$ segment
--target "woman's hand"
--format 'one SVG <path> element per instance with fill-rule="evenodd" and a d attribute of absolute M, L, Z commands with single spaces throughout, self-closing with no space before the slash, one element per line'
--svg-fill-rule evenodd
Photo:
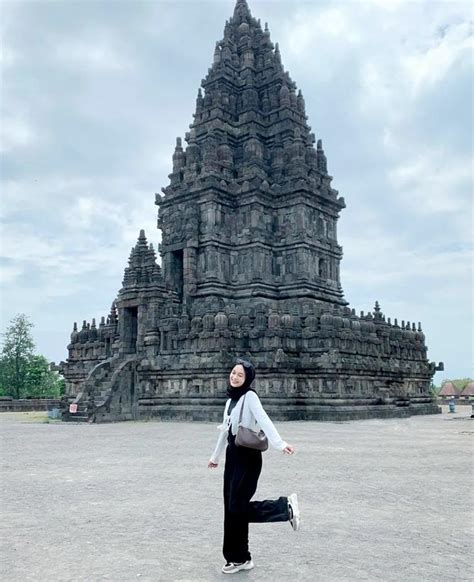
<path fill-rule="evenodd" d="M 208 469 L 214 469 L 218 467 L 218 463 L 215 463 L 211 461 L 209 461 L 208 464 Z"/>
<path fill-rule="evenodd" d="M 292 445 L 288 444 L 283 450 L 283 453 L 289 455 L 291 455 L 295 453 L 295 449 Z"/>

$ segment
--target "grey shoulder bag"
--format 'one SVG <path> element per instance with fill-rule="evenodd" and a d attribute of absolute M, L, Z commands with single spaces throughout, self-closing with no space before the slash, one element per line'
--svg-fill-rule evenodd
<path fill-rule="evenodd" d="M 244 395 L 240 412 L 237 432 L 235 440 L 235 444 L 241 447 L 245 447 L 261 451 L 264 451 L 268 449 L 268 440 L 263 430 L 257 432 L 241 425 L 246 394 Z"/>

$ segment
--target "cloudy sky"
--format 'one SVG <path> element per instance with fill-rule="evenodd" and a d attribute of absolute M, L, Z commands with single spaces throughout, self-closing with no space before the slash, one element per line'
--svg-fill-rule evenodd
<path fill-rule="evenodd" d="M 73 321 L 106 315 L 119 288 L 129 253 L 142 227 L 152 242 L 159 242 L 153 194 L 166 185 L 176 136 L 184 136 L 192 119 L 197 89 L 212 60 L 214 46 L 234 8 L 234 0 L 113 1 L 79 0 L 1 1 L 1 67 L 2 233 L 1 238 L 2 332 L 15 313 L 24 312 L 34 321 L 37 350 L 56 362 L 64 358 Z M 472 12 L 469 2 L 421 0 L 374 0 L 335 2 L 320 0 L 249 0 L 253 15 L 269 23 L 273 42 L 279 42 L 284 65 L 305 96 L 309 121 L 318 139 L 322 137 L 334 185 L 347 200 L 339 224 L 339 241 L 344 248 L 341 276 L 346 298 L 358 311 L 371 309 L 377 298 L 387 316 L 423 323 L 432 362 L 443 360 L 447 369 L 435 378 L 472 376 L 472 151 Z"/>

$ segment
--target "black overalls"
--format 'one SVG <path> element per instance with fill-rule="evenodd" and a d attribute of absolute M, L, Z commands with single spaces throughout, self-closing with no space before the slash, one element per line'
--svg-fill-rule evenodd
<path fill-rule="evenodd" d="M 229 427 L 224 476 L 224 533 L 223 554 L 227 562 L 241 563 L 251 559 L 248 546 L 248 539 L 249 523 L 289 521 L 288 497 L 281 497 L 276 500 L 250 501 L 256 490 L 258 480 L 262 466 L 262 453 L 256 450 L 235 445 L 235 438 Z"/>

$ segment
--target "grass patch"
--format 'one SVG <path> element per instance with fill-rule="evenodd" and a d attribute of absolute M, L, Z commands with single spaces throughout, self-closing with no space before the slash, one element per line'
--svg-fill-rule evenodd
<path fill-rule="evenodd" d="M 49 420 L 47 411 L 28 411 L 26 412 L 2 412 L 0 415 L 0 421 L 14 421 L 28 423 L 53 423 L 58 421 L 50 419 Z"/>

